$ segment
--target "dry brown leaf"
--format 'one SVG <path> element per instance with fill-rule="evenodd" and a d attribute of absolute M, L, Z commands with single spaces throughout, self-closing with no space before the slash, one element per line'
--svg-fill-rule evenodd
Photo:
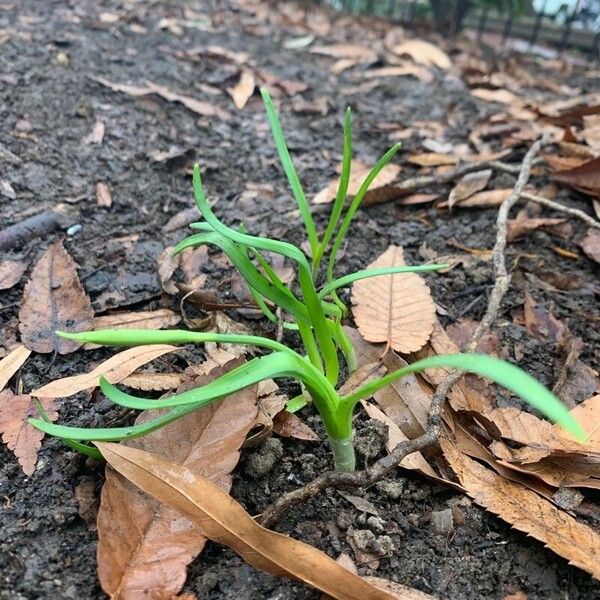
<path fill-rule="evenodd" d="M 131 388 L 146 391 L 166 391 L 177 388 L 189 377 L 180 373 L 166 373 L 144 372 L 135 372 L 123 379 L 120 383 Z"/>
<path fill-rule="evenodd" d="M 427 341 L 432 332 L 435 319 L 435 305 L 425 281 L 415 273 L 401 273 L 370 278 L 355 282 L 352 288 L 353 314 L 360 333 L 368 341 L 386 344 L 385 352 L 391 348 L 403 354 L 419 350 Z M 399 246 L 390 246 L 384 253 L 368 266 L 369 269 L 404 265 L 403 249 Z"/>
<path fill-rule="evenodd" d="M 141 589 L 148 598 L 174 598 L 185 582 L 187 565 L 203 550 L 206 539 L 195 525 L 175 510 L 140 492 L 133 484 L 111 469 L 107 469 L 98 518 L 98 573 L 103 589 L 113 598 L 121 600 L 138 600 Z M 144 437 L 128 442 L 128 446 L 142 451 L 153 452 L 157 458 L 167 459 L 194 475 L 204 477 L 225 494 L 230 490 L 232 481 L 231 472 L 239 460 L 240 448 L 255 419 L 257 387 L 253 386 L 194 412 Z M 221 368 L 193 382 L 194 387 L 207 383 L 225 371 Z M 141 423 L 157 415 L 149 411 L 139 416 L 135 423 Z"/>
<path fill-rule="evenodd" d="M 49 383 L 31 392 L 31 395 L 38 397 L 48 397 L 53 398 L 70 396 L 87 389 L 94 388 L 99 385 L 99 378 L 102 374 L 110 383 L 118 383 L 141 366 L 169 352 L 177 350 L 176 346 L 161 344 L 137 346 L 118 353 L 102 363 L 90 372 L 59 379 Z"/>
<path fill-rule="evenodd" d="M 583 123 L 584 127 L 581 133 L 581 135 L 590 148 L 596 153 L 600 153 L 600 114 L 589 115 L 583 116 Z"/>
<path fill-rule="evenodd" d="M 181 104 L 191 111 L 202 116 L 217 116 L 224 120 L 228 120 L 231 115 L 213 103 L 203 102 L 187 96 L 178 94 L 170 90 L 165 86 L 159 85 L 148 81 L 146 86 L 135 86 L 131 85 L 114 83 L 101 77 L 96 77 L 90 76 L 91 79 L 115 91 L 120 92 L 136 97 L 140 97 L 152 94 L 156 94 L 169 102 L 177 102 Z"/>
<path fill-rule="evenodd" d="M 227 91 L 233 100 L 236 107 L 239 111 L 243 109 L 254 92 L 256 85 L 254 73 L 251 70 L 243 69 L 240 75 L 240 79 L 234 87 L 227 88 Z"/>
<path fill-rule="evenodd" d="M 173 326 L 180 322 L 181 318 L 178 314 L 166 308 L 148 311 L 136 311 L 118 312 L 96 317 L 95 316 L 92 325 L 92 330 L 109 329 L 123 329 L 127 328 L 144 329 L 161 329 L 167 327 Z"/>
<path fill-rule="evenodd" d="M 299 579 L 339 600 L 391 600 L 395 597 L 386 592 L 378 590 L 359 577 L 346 570 L 322 552 L 289 537 L 266 529 L 257 524 L 235 500 L 213 483 L 195 474 L 191 470 L 153 454 L 118 444 L 98 443 L 98 447 L 110 465 L 140 488 L 192 520 L 208 538 L 230 547 L 243 557 L 249 564 L 274 575 Z"/>
<path fill-rule="evenodd" d="M 379 173 L 370 186 L 363 200 L 363 207 L 379 201 L 383 201 L 383 197 L 392 197 L 398 194 L 390 184 L 394 181 L 400 171 L 400 166 L 393 164 L 387 164 Z M 352 163 L 351 174 L 348 186 L 348 196 L 353 197 L 358 193 L 360 187 L 371 170 L 371 167 L 361 161 L 355 160 Z M 335 199 L 337 192 L 339 183 L 339 179 L 334 179 L 312 199 L 314 204 L 321 204 L 330 203 Z"/>
<path fill-rule="evenodd" d="M 451 210 L 454 205 L 463 201 L 474 195 L 475 193 L 485 189 L 491 177 L 492 173 L 492 169 L 487 169 L 485 170 L 477 171 L 464 175 L 450 192 L 448 199 L 448 209 Z"/>
<path fill-rule="evenodd" d="M 581 247 L 587 256 L 598 263 L 600 263 L 600 231 L 597 229 L 589 228 L 586 236 L 582 239 L 580 243 Z"/>
<path fill-rule="evenodd" d="M 19 345 L 0 361 L 0 390 L 1 392 L 11 378 L 24 363 L 31 353 L 31 350 L 22 345 Z"/>
<path fill-rule="evenodd" d="M 413 154 L 408 157 L 408 162 L 424 167 L 428 167 L 448 165 L 456 165 L 459 161 L 459 157 L 449 154 L 444 154 L 433 152 L 427 153 Z"/>
<path fill-rule="evenodd" d="M 37 455 L 40 448 L 44 433 L 30 425 L 26 420 L 30 417 L 40 417 L 31 395 L 15 395 L 9 390 L 4 390 L 0 395 L 0 433 L 2 433 L 2 440 L 15 455 L 25 474 L 30 476 L 34 473 L 37 460 Z M 53 421 L 58 418 L 54 400 L 45 398 L 40 401 L 49 418 Z"/>
<path fill-rule="evenodd" d="M 96 197 L 96 202 L 98 206 L 105 208 L 110 208 L 112 205 L 112 198 L 110 190 L 108 186 L 104 183 L 100 182 L 96 184 L 96 191 L 95 189 Z"/>
<path fill-rule="evenodd" d="M 476 97 L 487 102 L 491 102 L 503 104 L 507 104 L 519 107 L 524 106 L 524 101 L 513 93 L 504 89 L 498 89 L 476 88 L 471 90 L 471 94 Z"/>
<path fill-rule="evenodd" d="M 353 44 L 341 43 L 325 46 L 321 45 L 313 46 L 309 49 L 309 53 L 328 56 L 333 58 L 353 60 L 353 64 L 364 63 L 369 63 L 377 61 L 377 53 L 368 47 Z"/>
<path fill-rule="evenodd" d="M 568 220 L 564 218 L 530 217 L 527 209 L 523 209 L 518 212 L 515 218 L 507 220 L 507 225 L 508 233 L 507 238 L 510 242 L 514 240 L 540 228 L 556 226 L 564 223 Z"/>
<path fill-rule="evenodd" d="M 273 421 L 273 431 L 282 437 L 291 438 L 307 441 L 320 441 L 320 437 L 305 423 L 297 416 L 284 410 L 283 410 L 274 416 Z"/>
<path fill-rule="evenodd" d="M 589 161 L 569 170 L 556 172 L 553 176 L 555 180 L 561 183 L 569 185 L 575 189 L 600 199 L 600 157 Z"/>
<path fill-rule="evenodd" d="M 0 290 L 4 290 L 9 289 L 15 285 L 20 281 L 28 266 L 26 262 L 14 260 L 4 260 L 0 262 Z"/>
<path fill-rule="evenodd" d="M 366 79 L 392 77 L 413 76 L 425 83 L 429 83 L 433 81 L 434 77 L 431 71 L 426 67 L 410 64 L 403 65 L 399 65 L 389 66 L 367 70 L 361 76 Z"/>
<path fill-rule="evenodd" d="M 93 310 L 90 301 L 78 277 L 75 263 L 59 239 L 49 247 L 33 268 L 30 281 L 25 286 L 19 314 L 19 328 L 23 343 L 31 350 L 41 353 L 49 353 L 55 351 L 61 354 L 67 354 L 78 349 L 82 343 L 57 337 L 55 330 L 74 331 L 88 330 L 92 324 Z"/>
<path fill-rule="evenodd" d="M 512 192 L 512 188 L 507 188 L 505 189 L 497 189 L 478 192 L 465 200 L 462 201 L 457 205 L 462 208 L 484 208 L 500 206 Z"/>
<path fill-rule="evenodd" d="M 392 48 L 392 52 L 399 56 L 408 55 L 416 62 L 428 66 L 435 66 L 443 70 L 450 70 L 452 66 L 452 62 L 447 54 L 437 46 L 433 44 L 420 39 L 412 39 L 397 45 Z"/>
<path fill-rule="evenodd" d="M 519 484 L 505 479 L 458 451 L 454 445 L 444 438 L 440 438 L 440 444 L 446 458 L 470 497 L 477 503 L 518 529 L 539 540 L 547 547 L 573 564 L 600 579 L 600 537 L 590 528 L 578 522 L 568 514 L 558 509 L 551 503 Z"/>

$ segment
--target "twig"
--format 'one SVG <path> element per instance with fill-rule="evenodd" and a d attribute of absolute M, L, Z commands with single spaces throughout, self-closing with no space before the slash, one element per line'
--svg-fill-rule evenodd
<path fill-rule="evenodd" d="M 76 221 L 76 214 L 66 204 L 59 204 L 51 210 L 40 213 L 22 221 L 0 230 L 0 251 L 4 251 L 23 246 L 32 239 L 42 237 L 51 232 L 62 229 L 66 229 Z"/>
<path fill-rule="evenodd" d="M 589 215 L 578 209 L 568 207 L 552 200 L 548 199 L 526 192 L 521 192 L 521 198 L 547 207 L 559 212 L 565 213 L 581 220 L 591 227 L 600 229 L 600 222 Z"/>
<path fill-rule="evenodd" d="M 442 407 L 450 389 L 463 375 L 459 372 L 451 372 L 438 385 L 431 404 L 428 429 L 424 434 L 414 439 L 402 442 L 396 446 L 392 452 L 364 470 L 350 473 L 328 472 L 322 474 L 305 486 L 283 495 L 262 513 L 259 521 L 265 526 L 271 526 L 291 507 L 316 495 L 328 487 L 367 487 L 381 479 L 401 462 L 404 457 L 433 444 L 437 441 L 440 432 Z M 512 192 L 500 207 L 496 223 L 497 227 L 496 241 L 492 253 L 492 259 L 495 281 L 485 314 L 466 346 L 466 351 L 471 352 L 475 350 L 484 333 L 490 328 L 498 313 L 502 299 L 508 288 L 510 280 L 506 267 L 504 255 L 507 241 L 507 221 L 510 210 L 518 201 L 529 178 L 532 165 L 544 142 L 544 137 L 533 144 L 525 156 L 519 170 L 519 174 Z"/>

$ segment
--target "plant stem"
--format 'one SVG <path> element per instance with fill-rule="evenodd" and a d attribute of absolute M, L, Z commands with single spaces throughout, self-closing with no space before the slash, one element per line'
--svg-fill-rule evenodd
<path fill-rule="evenodd" d="M 334 459 L 334 466 L 336 471 L 347 472 L 351 472 L 355 470 L 356 463 L 354 447 L 352 438 L 352 434 L 350 437 L 342 439 L 335 439 L 329 436 L 329 441 L 332 451 Z"/>

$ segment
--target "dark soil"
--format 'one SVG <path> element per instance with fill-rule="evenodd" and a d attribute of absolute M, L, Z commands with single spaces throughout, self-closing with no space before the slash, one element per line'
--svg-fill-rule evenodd
<path fill-rule="evenodd" d="M 377 124 L 390 121 L 404 127 L 420 120 L 444 120 L 452 108 L 451 142 L 466 142 L 470 125 L 491 112 L 491 105 L 475 100 L 458 78 L 439 76 L 429 85 L 409 78 L 389 79 L 368 93 L 358 94 L 350 71 L 336 77 L 328 71 L 331 60 L 284 49 L 281 41 L 301 33 L 291 25 L 283 29 L 221 1 L 133 1 L 2 0 L 0 7 L 0 143 L 21 160 L 12 162 L 0 152 L 0 178 L 11 183 L 17 197 L 0 196 L 0 229 L 60 202 L 71 202 L 78 227 L 63 236 L 98 314 L 114 307 L 148 309 L 179 304 L 162 293 L 154 264 L 159 251 L 183 238 L 184 229 L 166 235 L 161 228 L 177 212 L 192 205 L 188 163 L 153 160 L 154 153 L 177 146 L 201 162 L 207 190 L 217 212 L 229 223 L 244 222 L 250 231 L 302 243 L 302 231 L 269 134 L 260 99 L 255 95 L 243 111 L 237 111 L 227 95 L 209 96 L 203 83 L 224 89 L 236 82 L 237 71 L 230 62 L 200 54 L 195 62 L 181 52 L 210 44 L 249 53 L 258 69 L 281 79 L 308 83 L 304 99 L 328 98 L 327 115 L 295 111 L 292 97 L 278 100 L 288 142 L 309 196 L 320 189 L 332 178 L 340 158 L 342 110 L 351 104 L 355 117 L 355 156 L 370 163 L 390 144 Z M 359 511 L 337 493 L 324 494 L 287 514 L 278 529 L 336 556 L 343 551 L 353 553 L 348 538 L 366 541 L 382 555 L 376 574 L 449 599 L 489 599 L 521 591 L 530 599 L 591 599 L 600 596 L 599 583 L 453 491 L 400 471 L 363 494 L 376 508 L 375 516 Z M 92 480 L 99 492 L 104 469 L 71 452 L 56 440 L 45 439 L 35 475 L 26 478 L 5 445 L 0 446 L 0 599 L 102 598 L 95 571 L 96 535 L 79 515 L 73 489 L 84 480 Z M 582 360 L 593 367 L 600 357 L 600 312 L 595 295 L 599 266 L 584 257 L 574 260 L 552 251 L 555 245 L 572 251 L 585 230 L 572 220 L 568 238 L 538 231 L 509 246 L 509 265 L 517 271 L 496 329 L 508 359 L 518 346 L 521 365 L 551 386 L 559 359 L 552 344 L 538 341 L 513 320 L 513 312 L 523 305 L 523 285 L 585 342 Z M 472 248 L 492 248 L 496 210 L 441 212 L 430 206 L 401 208 L 390 202 L 361 211 L 338 269 L 340 274 L 367 265 L 391 243 L 403 245 L 411 261 L 419 261 L 422 243 L 442 255 L 459 252 L 446 244 L 452 238 Z M 319 598 L 319 594 L 307 587 L 257 572 L 229 551 L 210 543 L 191 568 L 185 589 L 203 598 Z M 233 494 L 255 515 L 276 498 L 330 467 L 327 448 L 283 439 L 283 456 L 267 474 L 255 479 L 247 473 L 248 450 L 236 472 Z M 447 313 L 444 325 L 461 316 L 480 319 L 491 282 L 490 264 L 482 260 L 429 279 L 435 299 Z M 111 353 L 104 349 L 61 356 L 33 355 L 20 373 L 25 391 L 62 376 L 82 372 Z M 103 87 L 90 76 L 141 86 L 146 79 L 188 96 L 214 103 L 232 114 L 231 120 L 200 117 L 178 104 L 151 97 L 136 99 Z M 130 418 L 94 392 L 61 401 L 60 422 L 85 425 L 109 425 Z M 22 284 L 0 295 L 1 342 L 8 345 L 14 337 Z M 385 23 L 371 30 L 343 23 L 330 35 L 365 43 L 361 30 L 377 40 Z M 432 513 L 450 508 L 458 515 L 453 530 L 439 534 L 432 524 Z M 542 274 L 559 272 L 579 282 L 569 291 L 549 287 Z M 112 190 L 112 209 L 96 206 L 95 183 L 104 181 Z M 58 234 L 50 234 L 17 250 L 35 259 Z M 102 145 L 81 143 L 98 119 L 107 125 Z M 250 183 L 273 185 L 271 197 L 241 195 Z M 567 83 L 589 90 L 598 83 L 575 72 Z M 226 294 L 228 285 L 217 264 L 207 270 L 213 281 L 223 279 L 220 292 Z M 561 199 L 583 209 L 587 201 L 564 190 Z M 515 178 L 497 174 L 492 187 L 510 187 Z M 180 30 L 160 26 L 165 18 L 188 22 Z M 359 419 L 359 435 L 367 435 L 373 426 Z M 405 149 L 420 149 L 417 140 L 408 139 Z M 308 423 L 320 431 L 318 419 L 307 414 Z M 361 573 L 375 572 L 372 564 L 362 564 Z M 414 172 L 400 154 L 405 175 Z M 509 160 L 518 160 L 526 148 L 520 147 Z M 102 13 L 119 15 L 116 23 Z M 182 357 L 169 360 L 182 366 Z"/>

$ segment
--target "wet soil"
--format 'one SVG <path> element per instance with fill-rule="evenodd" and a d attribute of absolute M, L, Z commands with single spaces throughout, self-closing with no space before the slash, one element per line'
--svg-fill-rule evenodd
<path fill-rule="evenodd" d="M 63 201 L 72 206 L 74 228 L 61 234 L 98 313 L 117 308 L 148 309 L 179 304 L 162 292 L 154 263 L 161 250 L 184 237 L 184 228 L 167 234 L 161 229 L 174 214 L 193 205 L 189 177 L 189 158 L 202 162 L 206 187 L 216 212 L 230 223 L 243 222 L 251 232 L 303 242 L 298 216 L 278 163 L 259 98 L 255 95 L 241 113 L 226 94 L 210 94 L 236 83 L 238 69 L 229 61 L 199 53 L 194 60 L 185 51 L 213 45 L 250 54 L 255 68 L 278 79 L 306 83 L 305 101 L 327 98 L 327 114 L 300 112 L 291 96 L 277 99 L 290 147 L 309 196 L 318 191 L 333 177 L 341 155 L 341 117 L 347 104 L 355 110 L 355 156 L 372 163 L 390 142 L 378 125 L 385 121 L 403 127 L 419 121 L 445 120 L 450 108 L 454 117 L 447 135 L 453 143 L 466 142 L 469 125 L 491 112 L 490 106 L 473 98 L 459 78 L 440 75 L 429 85 L 410 78 L 387 80 L 363 95 L 349 72 L 336 77 L 329 72 L 330 60 L 284 48 L 283 41 L 301 33 L 294 25 L 283 27 L 226 2 L 125 1 L 1 0 L 0 5 L 0 143 L 19 160 L 0 155 L 0 179 L 10 182 L 16 197 L 0 196 L 0 229 Z M 360 571 L 392 579 L 449 600 L 501 598 L 520 591 L 529 599 L 591 599 L 600 596 L 599 583 L 453 491 L 400 471 L 365 492 L 376 514 L 361 512 L 336 492 L 327 493 L 291 511 L 278 526 L 279 530 L 319 547 L 332 556 L 353 551 L 349 540 L 357 540 L 380 557 L 378 569 L 372 561 L 360 564 Z M 103 598 L 95 573 L 96 534 L 79 515 L 73 489 L 83 481 L 92 481 L 97 494 L 103 481 L 103 468 L 69 451 L 57 440 L 45 439 L 35 474 L 26 478 L 5 446 L 0 446 L 0 599 Z M 600 311 L 597 301 L 598 266 L 581 255 L 576 261 L 552 249 L 557 246 L 572 251 L 585 232 L 578 222 L 569 221 L 569 236 L 537 231 L 510 245 L 508 257 L 516 278 L 496 328 L 504 353 L 551 386 L 556 377 L 555 345 L 534 339 L 512 317 L 522 307 L 524 286 L 585 342 L 581 360 L 594 367 L 600 356 Z M 340 274 L 366 265 L 392 243 L 403 245 L 411 262 L 423 260 L 423 245 L 442 255 L 457 253 L 448 243 L 451 239 L 472 248 L 492 248 L 496 210 L 441 212 L 430 206 L 402 207 L 390 202 L 362 210 L 339 265 Z M 318 598 L 319 594 L 300 584 L 256 572 L 230 551 L 210 544 L 192 566 L 185 589 L 205 599 Z M 326 447 L 282 439 L 283 456 L 268 473 L 255 478 L 247 467 L 250 451 L 245 452 L 235 475 L 233 494 L 255 515 L 281 494 L 330 467 Z M 491 284 L 490 263 L 474 260 L 429 280 L 445 326 L 460 317 L 480 319 Z M 61 356 L 33 355 L 20 374 L 25 391 L 56 378 L 84 371 L 110 354 L 104 349 Z M 147 79 L 230 112 L 230 120 L 198 116 L 180 104 L 152 97 L 134 98 L 100 85 L 95 78 L 142 86 Z M 129 418 L 96 393 L 64 399 L 59 406 L 61 423 L 108 426 Z M 1 343 L 9 345 L 14 337 L 23 283 L 0 295 Z M 386 23 L 371 29 L 342 22 L 320 41 L 348 39 L 362 44 L 381 36 Z M 58 235 L 53 232 L 15 251 L 34 259 Z M 577 283 L 567 290 L 547 285 L 541 274 L 564 273 Z M 98 181 L 110 186 L 112 208 L 98 208 L 94 191 Z M 431 513 L 453 510 L 454 527 L 440 533 Z M 84 143 L 98 120 L 107 128 L 101 145 Z M 560 200 L 585 209 L 589 201 L 565 190 Z M 206 270 L 212 281 L 225 280 L 220 291 L 227 295 L 227 283 L 217 263 Z M 574 73 L 568 83 L 592 90 L 597 82 Z M 157 161 L 157 153 L 178 147 L 184 158 Z M 515 178 L 496 174 L 492 187 L 510 187 Z M 359 435 L 376 434 L 361 416 L 357 424 Z M 401 153 L 398 160 L 407 176 L 414 172 Z M 185 366 L 184 357 L 166 359 L 174 368 Z M 306 413 L 307 422 L 322 433 L 318 419 Z M 409 138 L 404 151 L 419 150 L 419 143 Z M 260 183 L 268 194 L 245 193 Z M 526 149 L 517 148 L 509 160 L 518 160 Z M 259 331 L 266 326 L 254 320 L 252 327 Z M 446 188 L 423 190 L 446 193 Z"/>

